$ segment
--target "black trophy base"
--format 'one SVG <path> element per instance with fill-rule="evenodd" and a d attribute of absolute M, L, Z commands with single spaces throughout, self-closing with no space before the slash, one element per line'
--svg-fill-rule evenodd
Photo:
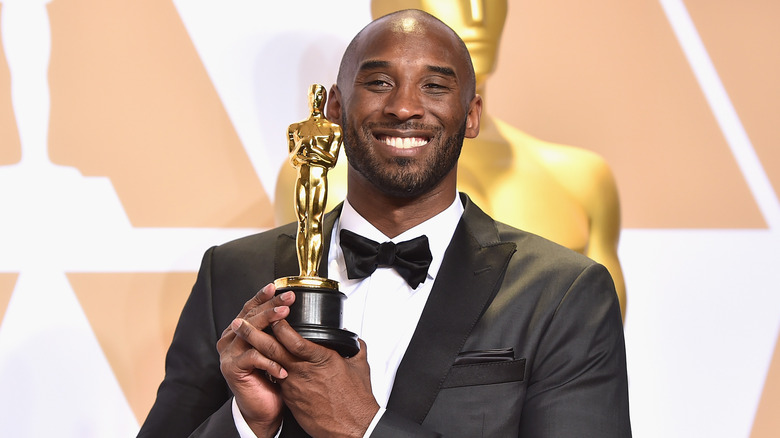
<path fill-rule="evenodd" d="M 347 297 L 338 290 L 338 283 L 332 280 L 315 277 L 287 277 L 275 280 L 276 295 L 288 291 L 294 291 L 296 300 L 290 308 L 290 313 L 286 319 L 291 326 L 304 338 L 318 344 L 334 350 L 344 357 L 351 357 L 359 352 L 359 344 L 357 335 L 342 328 L 342 314 L 343 302 Z"/>

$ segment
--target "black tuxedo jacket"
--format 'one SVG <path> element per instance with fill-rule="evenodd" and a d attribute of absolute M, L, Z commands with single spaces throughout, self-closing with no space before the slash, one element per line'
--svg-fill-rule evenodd
<path fill-rule="evenodd" d="M 614 284 L 605 268 L 585 257 L 539 237 L 495 222 L 463 195 L 465 211 L 446 253 L 435 283 L 410 344 L 399 367 L 386 411 L 371 437 L 431 436 L 464 437 L 630 437 L 625 351 L 622 323 Z M 157 399 L 138 437 L 162 437 L 193 436 L 237 437 L 230 409 L 230 392 L 220 372 L 215 343 L 249 298 L 275 278 L 298 274 L 294 224 L 208 249 L 204 257 L 196 284 L 184 308 L 166 359 L 166 376 L 159 389 Z M 282 431 L 282 437 L 307 436 L 288 412 Z M 338 211 L 326 216 L 324 234 L 330 236 Z"/>

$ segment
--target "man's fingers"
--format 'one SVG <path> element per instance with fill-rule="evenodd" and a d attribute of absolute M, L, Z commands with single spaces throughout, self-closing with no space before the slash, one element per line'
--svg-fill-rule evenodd
<path fill-rule="evenodd" d="M 255 349 L 249 348 L 240 354 L 221 364 L 223 374 L 228 373 L 240 374 L 251 373 L 257 370 L 261 370 L 272 376 L 276 379 L 285 379 L 289 373 L 278 363 L 263 355 Z"/>
<path fill-rule="evenodd" d="M 249 300 L 245 303 L 242 309 L 237 317 L 242 318 L 246 316 L 252 310 L 273 298 L 275 293 L 275 287 L 273 283 L 270 283 L 265 286 L 259 291 Z"/>
<path fill-rule="evenodd" d="M 334 351 L 305 339 L 290 326 L 288 322 L 283 319 L 271 325 L 274 335 L 284 348 L 298 358 L 310 362 L 323 362 L 331 353 L 335 354 Z"/>
<path fill-rule="evenodd" d="M 294 293 L 288 291 L 272 298 L 262 306 L 254 308 L 241 318 L 257 328 L 264 329 L 276 321 L 283 319 L 289 315 L 289 306 L 292 305 L 295 299 Z"/>
<path fill-rule="evenodd" d="M 244 320 L 253 326 L 259 329 L 264 329 L 271 324 L 284 318 L 289 315 L 289 307 L 294 301 L 294 294 L 291 292 L 284 293 L 273 297 L 262 306 L 256 307 L 246 312 L 242 311 L 236 319 Z M 232 342 L 236 334 L 235 330 L 231 325 L 224 330 L 217 344 L 218 351 L 220 351 Z M 260 296 L 260 292 L 257 296 L 256 297 Z"/>
<path fill-rule="evenodd" d="M 354 356 L 351 358 L 354 358 L 359 361 L 362 361 L 367 362 L 367 346 L 365 342 L 362 338 L 358 338 L 359 345 L 359 349 L 358 353 Z"/>
<path fill-rule="evenodd" d="M 260 355 L 277 364 L 290 359 L 289 354 L 277 341 L 274 337 L 264 332 L 245 320 L 237 318 L 231 323 L 230 328 L 234 331 L 237 337 L 246 342 L 259 352 Z M 277 378 L 286 378 L 286 371 L 284 371 L 284 375 L 272 373 Z"/>
<path fill-rule="evenodd" d="M 286 310 L 276 308 L 281 307 L 288 307 L 294 303 L 295 299 L 294 293 L 290 291 L 276 295 L 276 290 L 274 284 L 270 283 L 261 289 L 258 293 L 245 303 L 237 317 L 248 321 L 257 327 L 262 329 L 266 327 L 271 323 L 287 316 Z M 231 333 L 232 331 L 229 326 L 223 332 L 223 337 Z"/>

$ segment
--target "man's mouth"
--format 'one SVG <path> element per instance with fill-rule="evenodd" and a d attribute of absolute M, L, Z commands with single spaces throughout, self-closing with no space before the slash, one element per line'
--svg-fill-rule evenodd
<path fill-rule="evenodd" d="M 429 143 L 430 138 L 424 137 L 398 137 L 383 135 L 377 137 L 379 141 L 384 143 L 389 146 L 400 149 L 409 149 L 423 146 Z"/>

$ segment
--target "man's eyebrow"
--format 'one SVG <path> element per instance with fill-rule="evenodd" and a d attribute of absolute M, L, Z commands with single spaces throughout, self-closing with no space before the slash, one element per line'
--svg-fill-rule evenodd
<path fill-rule="evenodd" d="M 388 61 L 376 60 L 367 60 L 360 64 L 358 71 L 360 72 L 362 71 L 373 70 L 378 69 L 390 67 L 390 63 Z"/>
<path fill-rule="evenodd" d="M 442 66 L 430 65 L 426 67 L 430 71 L 437 73 L 457 79 L 457 76 L 453 68 Z"/>
<path fill-rule="evenodd" d="M 358 71 L 360 72 L 365 71 L 388 68 L 390 65 L 390 61 L 376 60 L 367 60 L 360 64 Z M 441 74 L 445 76 L 451 77 L 457 79 L 457 76 L 453 68 L 442 66 L 434 65 L 430 65 L 426 67 L 429 71 Z"/>

